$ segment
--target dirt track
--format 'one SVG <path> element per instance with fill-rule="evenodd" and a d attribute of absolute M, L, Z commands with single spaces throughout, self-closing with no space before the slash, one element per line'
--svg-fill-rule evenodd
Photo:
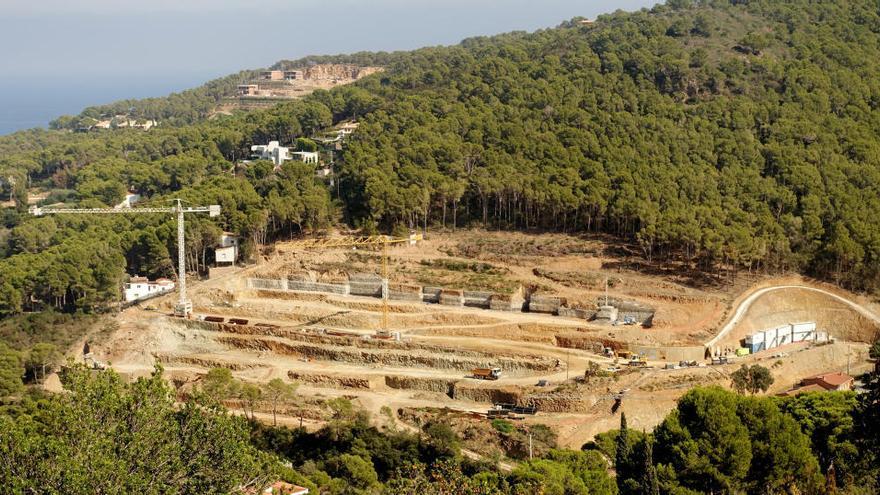
<path fill-rule="evenodd" d="M 743 327 L 747 330 L 757 330 L 757 328 L 747 328 L 754 325 L 745 324 L 748 319 L 755 319 L 755 315 L 749 315 L 749 311 L 759 299 L 771 293 L 788 292 L 788 300 L 797 298 L 799 292 L 815 293 L 833 301 L 823 304 L 820 297 L 816 307 L 804 308 L 799 312 L 792 312 L 798 315 L 803 314 L 806 321 L 812 317 L 812 321 L 818 319 L 816 313 L 828 309 L 832 302 L 841 303 L 866 319 L 871 323 L 868 327 L 880 325 L 880 318 L 872 310 L 857 302 L 825 289 L 802 285 L 776 285 L 757 289 L 752 292 L 739 303 L 732 316 L 716 335 L 705 344 L 706 347 L 713 347 L 724 341 L 731 341 L 728 337 L 733 330 Z M 847 340 L 861 341 L 867 343 L 872 342 L 876 335 L 860 335 L 852 329 L 842 328 L 841 322 L 829 323 L 826 328 L 838 336 Z M 764 323 L 767 327 L 777 324 L 782 324 L 794 322 L 785 318 L 792 315 L 779 311 L 776 313 L 783 313 L 778 317 L 765 319 Z M 744 337 L 738 332 L 737 337 Z"/>

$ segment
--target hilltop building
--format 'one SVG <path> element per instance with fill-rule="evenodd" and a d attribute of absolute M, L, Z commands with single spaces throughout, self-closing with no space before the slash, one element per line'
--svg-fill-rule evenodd
<path fill-rule="evenodd" d="M 277 168 L 285 161 L 291 159 L 288 147 L 281 147 L 278 141 L 271 141 L 266 145 L 255 145 L 250 147 L 253 153 L 252 158 L 272 161 Z"/>
<path fill-rule="evenodd" d="M 290 160 L 296 160 L 310 164 L 319 164 L 320 158 L 319 152 L 297 151 L 291 152 L 289 148 L 280 146 L 279 141 L 271 141 L 266 145 L 255 145 L 251 147 L 252 153 L 252 158 L 272 161 L 276 168 L 280 167 L 283 162 Z"/>
<path fill-rule="evenodd" d="M 262 80 L 279 81 L 284 79 L 284 72 L 279 70 L 269 70 L 265 71 L 261 71 L 259 78 Z"/>
<path fill-rule="evenodd" d="M 124 287 L 125 302 L 129 302 L 143 299 L 171 291 L 175 288 L 175 283 L 169 279 L 161 278 L 154 281 L 150 281 L 145 277 L 134 276 L 130 280 Z"/>
<path fill-rule="evenodd" d="M 259 91 L 259 85 L 255 84 L 245 84 L 237 86 L 237 96 L 257 96 Z"/>
<path fill-rule="evenodd" d="M 215 262 L 218 264 L 229 264 L 233 265 L 237 259 L 239 251 L 239 239 L 234 233 L 228 232 L 223 232 L 219 238 L 218 243 L 215 247 Z"/>
<path fill-rule="evenodd" d="M 359 126 L 359 123 L 355 122 L 346 122 L 339 125 L 337 129 L 338 137 L 343 138 L 350 136 Z"/>
<path fill-rule="evenodd" d="M 854 377 L 842 372 L 833 372 L 813 376 L 803 379 L 799 385 L 779 395 L 788 396 L 792 396 L 809 392 L 840 391 L 845 391 L 852 390 L 854 381 Z"/>
<path fill-rule="evenodd" d="M 319 162 L 319 153 L 317 152 L 296 151 L 290 153 L 292 159 L 295 158 L 305 163 L 313 164 L 317 165 Z"/>

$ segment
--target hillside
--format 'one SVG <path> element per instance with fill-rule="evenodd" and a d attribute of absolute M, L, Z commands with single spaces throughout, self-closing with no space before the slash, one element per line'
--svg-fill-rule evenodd
<path fill-rule="evenodd" d="M 456 46 L 313 60 L 367 62 L 387 68 L 350 86 L 316 92 L 303 100 L 208 121 L 203 118 L 212 98 L 237 81 L 234 75 L 183 95 L 117 105 L 146 109 L 175 122 L 146 132 L 78 133 L 33 130 L 0 139 L 2 182 L 2 197 L 18 198 L 19 209 L 4 210 L 4 260 L 0 262 L 0 313 L 13 313 L 41 302 L 70 310 L 110 299 L 124 272 L 172 276 L 168 251 L 174 247 L 171 220 L 26 218 L 24 183 L 53 192 L 46 201 L 116 204 L 128 188 L 158 201 L 171 196 L 224 205 L 220 223 L 192 222 L 193 262 L 201 269 L 212 233 L 222 227 L 257 243 L 332 224 L 341 218 L 351 226 L 376 229 L 484 226 L 490 228 L 609 233 L 632 242 L 648 262 L 682 262 L 711 274 L 742 270 L 807 272 L 853 289 L 876 289 L 880 275 L 880 226 L 877 221 L 880 150 L 876 142 L 880 88 L 876 79 L 880 23 L 875 2 L 670 2 L 645 11 L 604 15 L 592 23 L 577 18 L 550 30 L 469 39 Z M 334 159 L 336 186 L 328 189 L 308 165 L 288 164 L 276 173 L 263 165 L 235 167 L 252 145 L 274 139 L 301 146 L 336 123 L 357 118 L 361 126 Z M 88 268 L 73 272 L 57 267 L 66 263 Z M 278 62 L 279 69 L 299 62 Z"/>

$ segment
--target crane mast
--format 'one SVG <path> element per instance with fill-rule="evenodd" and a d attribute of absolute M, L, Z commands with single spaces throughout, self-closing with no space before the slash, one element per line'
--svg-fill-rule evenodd
<path fill-rule="evenodd" d="M 175 307 L 175 316 L 188 317 L 192 311 L 192 305 L 186 294 L 185 238 L 185 227 L 184 218 L 185 214 L 208 213 L 210 218 L 220 215 L 220 205 L 184 207 L 181 199 L 176 199 L 174 206 L 168 207 L 82 208 L 47 208 L 35 207 L 31 209 L 31 213 L 36 216 L 52 214 L 152 214 L 160 213 L 167 214 L 176 214 L 177 220 L 178 252 L 178 303 Z"/>
<path fill-rule="evenodd" d="M 382 296 L 382 311 L 380 335 L 389 335 L 388 320 L 388 303 L 389 293 L 388 270 L 388 249 L 389 245 L 405 243 L 413 244 L 424 239 L 421 234 L 413 234 L 406 238 L 396 238 L 385 235 L 350 237 L 319 238 L 284 242 L 276 244 L 276 248 L 280 253 L 287 250 L 298 251 L 312 249 L 329 249 L 343 247 L 377 246 L 382 245 L 382 280 L 381 284 Z"/>

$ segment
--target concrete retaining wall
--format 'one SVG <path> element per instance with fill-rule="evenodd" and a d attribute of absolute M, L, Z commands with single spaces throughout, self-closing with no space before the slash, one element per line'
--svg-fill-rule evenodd
<path fill-rule="evenodd" d="M 349 281 L 349 293 L 352 295 L 375 297 L 382 297 L 382 284 L 381 280 L 374 282 L 369 282 Z"/>
<path fill-rule="evenodd" d="M 462 306 L 464 303 L 463 292 L 459 290 L 446 289 L 442 289 L 440 294 L 439 301 L 440 305 L 453 306 Z"/>
<path fill-rule="evenodd" d="M 524 310 L 525 306 L 525 301 L 522 294 L 522 288 L 511 294 L 492 294 L 489 300 L 489 308 L 493 310 L 504 311 L 512 311 L 519 312 Z"/>
<path fill-rule="evenodd" d="M 426 286 L 422 288 L 422 301 L 430 303 L 439 303 L 442 290 L 442 288 L 438 287 L 430 287 Z"/>
<path fill-rule="evenodd" d="M 488 309 L 490 308 L 490 300 L 493 295 L 491 292 L 479 291 L 463 291 L 463 304 L 464 306 Z"/>
<path fill-rule="evenodd" d="M 247 278 L 247 284 L 249 288 L 261 289 L 278 290 L 286 290 L 286 280 L 271 279 Z"/>
<path fill-rule="evenodd" d="M 287 290 L 317 292 L 323 292 L 335 294 L 346 295 L 350 293 L 348 284 L 336 284 L 312 282 L 287 280 Z"/>
<path fill-rule="evenodd" d="M 534 294 L 529 298 L 528 307 L 529 312 L 556 314 L 559 314 L 559 308 L 566 304 L 567 300 L 563 297 L 551 296 L 543 296 Z"/>
<path fill-rule="evenodd" d="M 566 308 L 566 298 L 553 296 L 530 295 L 527 302 L 522 288 L 512 294 L 499 294 L 486 291 L 466 291 L 436 287 L 401 284 L 393 284 L 388 287 L 388 298 L 392 300 L 416 302 L 420 301 L 456 307 L 464 306 L 503 311 L 529 311 L 539 313 L 554 314 L 588 320 L 593 317 L 594 311 L 581 308 Z M 291 275 L 282 279 L 247 278 L 247 284 L 249 288 L 265 290 L 320 292 L 332 294 L 361 296 L 381 298 L 383 294 L 383 281 L 378 275 L 369 273 L 357 273 L 349 275 L 348 281 L 332 279 L 317 283 L 313 274 L 304 272 Z"/>
<path fill-rule="evenodd" d="M 557 312 L 559 316 L 567 317 L 576 318 L 587 320 L 591 320 L 595 315 L 596 311 L 588 309 L 577 308 L 559 307 Z"/>
<path fill-rule="evenodd" d="M 636 322 L 645 326 L 651 326 L 655 310 L 653 307 L 634 301 L 611 297 L 608 303 L 618 309 L 617 321 L 622 321 L 628 317 L 632 317 Z M 602 297 L 597 300 L 599 305 L 604 305 L 606 300 Z"/>
<path fill-rule="evenodd" d="M 417 302 L 422 300 L 422 290 L 421 286 L 404 284 L 391 284 L 389 287 L 389 299 L 394 300 L 412 301 Z"/>

